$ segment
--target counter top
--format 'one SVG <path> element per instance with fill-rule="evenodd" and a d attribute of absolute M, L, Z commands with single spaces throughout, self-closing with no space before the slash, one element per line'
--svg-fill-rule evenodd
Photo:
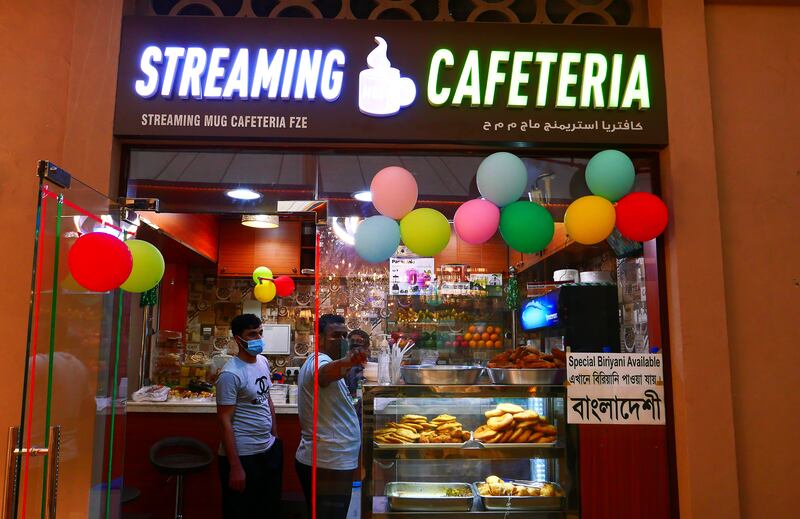
<path fill-rule="evenodd" d="M 213 402 L 184 402 L 178 401 L 156 402 L 136 402 L 128 399 L 126 407 L 128 413 L 203 413 L 212 414 L 216 413 L 216 404 Z M 276 414 L 297 414 L 297 404 L 275 404 L 275 410 Z"/>

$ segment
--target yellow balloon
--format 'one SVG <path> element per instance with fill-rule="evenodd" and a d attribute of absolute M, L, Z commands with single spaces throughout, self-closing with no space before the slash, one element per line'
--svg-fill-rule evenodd
<path fill-rule="evenodd" d="M 567 209 L 564 218 L 565 227 L 569 236 L 576 241 L 582 244 L 590 245 L 598 243 L 606 239 L 614 229 L 616 216 L 613 204 L 606 199 L 599 196 L 584 196 L 572 202 Z"/>
<path fill-rule="evenodd" d="M 274 283 L 270 281 L 266 281 L 254 287 L 254 296 L 259 302 L 266 303 L 271 301 L 275 298 L 276 294 L 276 288 Z"/>

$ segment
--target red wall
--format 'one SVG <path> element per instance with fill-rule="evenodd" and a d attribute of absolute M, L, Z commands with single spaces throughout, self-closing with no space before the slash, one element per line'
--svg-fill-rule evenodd
<path fill-rule="evenodd" d="M 141 493 L 139 498 L 123 506 L 123 513 L 149 513 L 153 519 L 170 519 L 174 516 L 175 480 L 159 473 L 149 462 L 149 451 L 152 445 L 161 439 L 171 436 L 182 436 L 194 438 L 205 443 L 216 453 L 220 442 L 220 428 L 215 414 L 195 413 L 128 413 L 127 418 L 124 476 L 124 486 L 138 489 Z M 212 518 L 221 516 L 221 491 L 216 458 L 210 467 L 199 473 L 190 475 L 184 479 L 184 516 L 188 518 Z M 277 419 L 279 433 L 284 445 L 283 484 L 283 501 L 303 501 L 302 491 L 294 467 L 294 456 L 300 440 L 300 428 L 298 415 L 278 414 Z"/>
<path fill-rule="evenodd" d="M 160 314 L 160 330 L 167 330 L 185 332 L 187 320 L 189 288 L 188 275 L 188 265 L 167 263 L 165 269 L 165 273 L 161 285 L 161 293 L 159 302 Z"/>

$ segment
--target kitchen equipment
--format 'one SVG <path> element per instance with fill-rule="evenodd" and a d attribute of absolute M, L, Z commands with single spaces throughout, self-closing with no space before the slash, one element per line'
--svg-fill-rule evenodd
<path fill-rule="evenodd" d="M 565 497 L 555 496 L 498 496 L 482 495 L 477 492 L 478 485 L 483 482 L 477 482 L 473 484 L 475 489 L 475 493 L 479 495 L 483 503 L 484 507 L 488 510 L 558 510 L 563 509 Z M 515 485 L 526 486 L 541 487 L 545 483 L 519 480 L 504 480 Z M 560 490 L 560 486 L 554 483 L 549 483 Z"/>
<path fill-rule="evenodd" d="M 454 511 L 468 512 L 472 509 L 474 494 L 472 486 L 467 483 L 412 482 L 388 482 L 385 488 L 385 493 L 388 498 L 391 509 L 395 511 Z M 451 497 L 446 495 L 447 489 L 454 489 L 469 493 L 465 496 L 455 496 Z"/>
<path fill-rule="evenodd" d="M 476 383 L 483 370 L 481 367 L 469 366 L 447 365 L 441 365 L 437 366 L 401 366 L 400 370 L 404 381 L 408 384 L 421 385 L 472 385 Z"/>
<path fill-rule="evenodd" d="M 580 283 L 613 283 L 612 272 L 608 271 L 586 271 L 580 273 Z"/>
<path fill-rule="evenodd" d="M 560 270 L 556 270 L 553 275 L 553 280 L 556 282 L 579 283 L 579 271 L 574 269 L 562 269 Z"/>
<path fill-rule="evenodd" d="M 491 368 L 487 368 L 489 377 L 493 384 L 502 385 L 562 385 L 566 378 L 566 369 L 551 369 L 545 368 L 539 369 Z"/>

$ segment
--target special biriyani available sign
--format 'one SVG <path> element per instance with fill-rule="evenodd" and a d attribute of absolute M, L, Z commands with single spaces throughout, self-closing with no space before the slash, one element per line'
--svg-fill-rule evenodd
<path fill-rule="evenodd" d="M 130 137 L 190 137 L 373 142 L 455 143 L 513 143 L 522 147 L 545 143 L 580 144 L 619 144 L 658 147 L 666 145 L 665 94 L 660 33 L 657 29 L 524 25 L 280 19 L 129 17 L 124 20 L 119 69 L 115 134 Z"/>

